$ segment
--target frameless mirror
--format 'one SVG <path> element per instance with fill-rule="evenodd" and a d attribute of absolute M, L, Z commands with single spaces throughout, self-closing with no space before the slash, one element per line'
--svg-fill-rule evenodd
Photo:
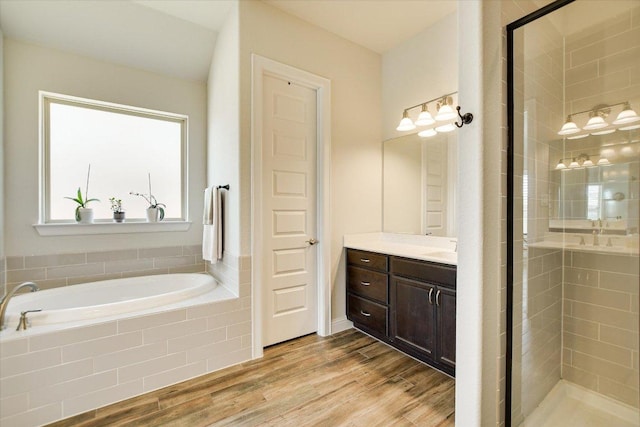
<path fill-rule="evenodd" d="M 457 132 L 440 133 L 430 138 L 421 138 L 416 133 L 384 141 L 383 146 L 383 231 L 387 232 L 455 237 L 457 233 L 455 225 L 455 213 L 457 165 Z"/>

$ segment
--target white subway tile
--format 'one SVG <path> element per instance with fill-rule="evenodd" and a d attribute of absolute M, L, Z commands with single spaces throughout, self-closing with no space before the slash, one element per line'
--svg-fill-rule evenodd
<path fill-rule="evenodd" d="M 53 366 L 53 367 L 4 378 L 0 379 L 0 386 L 3 396 L 7 396 L 27 392 L 33 389 L 49 386 L 91 375 L 93 372 L 93 362 L 89 359 L 85 359 L 80 361 L 71 363 Z"/>
<path fill-rule="evenodd" d="M 215 315 L 208 318 L 208 329 L 214 329 L 235 324 L 243 323 L 251 320 L 251 313 L 250 309 L 243 309 L 237 311 Z"/>
<path fill-rule="evenodd" d="M 90 275 L 105 274 L 104 263 L 93 263 L 89 264 L 82 264 L 70 266 L 54 267 L 47 267 L 47 279 L 53 279 L 67 277 L 88 276 Z"/>
<path fill-rule="evenodd" d="M 66 362 L 117 352 L 129 348 L 142 345 L 142 333 L 139 331 L 107 337 L 95 340 L 87 341 L 62 347 L 63 360 Z"/>
<path fill-rule="evenodd" d="M 34 409 L 12 416 L 5 417 L 3 413 L 0 419 L 0 426 L 14 427 L 31 426 L 35 426 L 47 424 L 62 418 L 62 403 L 57 403 Z"/>
<path fill-rule="evenodd" d="M 27 256 L 24 258 L 25 268 L 49 267 L 56 266 L 69 265 L 86 264 L 86 253 L 76 253 L 74 254 L 59 254 L 45 255 Z"/>
<path fill-rule="evenodd" d="M 135 347 L 97 357 L 93 359 L 94 371 L 99 372 L 122 367 L 138 363 L 149 359 L 153 359 L 164 355 L 167 353 L 166 348 L 167 346 L 165 341 L 152 344 Z"/>
<path fill-rule="evenodd" d="M 35 281 L 42 280 L 46 279 L 46 268 L 38 268 L 36 269 L 11 270 L 6 271 L 6 277 L 7 283 L 21 282 L 28 281 Z"/>
<path fill-rule="evenodd" d="M 47 387 L 40 387 L 29 392 L 29 406 L 33 408 L 56 402 L 60 402 L 67 399 L 110 387 L 117 385 L 117 370 L 112 370 L 88 376 Z"/>
<path fill-rule="evenodd" d="M 128 260 L 112 261 L 105 262 L 105 273 L 128 272 L 135 271 L 148 270 L 153 268 L 153 261 L 150 259 L 138 260 L 140 259 L 126 259 Z"/>
<path fill-rule="evenodd" d="M 53 332 L 45 334 L 34 336 L 29 339 L 30 350 L 33 351 L 56 347 L 61 347 L 68 344 L 97 339 L 103 337 L 115 335 L 117 332 L 116 322 L 109 322 L 107 323 L 68 329 L 57 332 Z"/>
<path fill-rule="evenodd" d="M 180 266 L 191 265 L 195 264 L 195 255 L 187 255 L 185 256 L 177 256 L 154 258 L 154 268 L 167 268 Z"/>
<path fill-rule="evenodd" d="M 60 348 L 55 348 L 42 351 L 33 352 L 12 357 L 4 358 L 0 361 L 0 372 L 3 378 L 4 377 L 21 374 L 35 370 L 47 368 L 61 363 L 62 361 Z"/>
<path fill-rule="evenodd" d="M 174 338 L 183 337 L 206 330 L 206 319 L 202 318 L 198 319 L 194 319 L 186 321 L 174 323 L 155 328 L 151 328 L 143 330 L 144 343 L 147 344 L 161 341 L 165 342 L 170 339 Z"/>
<path fill-rule="evenodd" d="M 143 362 L 121 368 L 118 369 L 118 378 L 119 382 L 127 382 L 174 369 L 186 365 L 186 353 L 184 352 L 167 355 L 159 358 L 143 361 Z"/>
<path fill-rule="evenodd" d="M 202 375 L 206 374 L 206 362 L 203 360 L 173 370 L 164 372 L 144 378 L 144 392 L 155 390 L 172 384 Z"/>
<path fill-rule="evenodd" d="M 252 336 L 250 333 L 249 335 L 245 335 L 241 337 L 241 346 L 243 349 L 252 346 Z"/>
<path fill-rule="evenodd" d="M 191 363 L 196 361 L 209 359 L 217 357 L 220 355 L 236 351 L 241 349 L 241 338 L 237 337 L 230 340 L 212 344 L 210 344 L 195 348 L 187 351 L 187 363 Z"/>
<path fill-rule="evenodd" d="M 252 352 L 250 348 L 242 348 L 242 349 L 228 353 L 218 355 L 207 360 L 207 368 L 208 372 L 212 372 L 244 362 L 250 360 Z"/>
<path fill-rule="evenodd" d="M 174 310 L 167 312 L 120 320 L 118 322 L 118 332 L 121 333 L 156 327 L 167 324 L 183 321 L 186 319 L 186 309 L 179 310 Z"/>
<path fill-rule="evenodd" d="M 91 263 L 94 262 L 99 262 L 112 261 L 125 260 L 136 259 L 138 253 L 137 249 L 131 249 L 127 250 L 119 249 L 121 250 L 106 251 L 87 253 L 87 262 Z"/>
<path fill-rule="evenodd" d="M 138 256 L 140 259 L 145 258 L 166 257 L 169 256 L 179 256 L 183 254 L 183 249 L 179 246 L 175 247 L 171 247 L 149 248 L 144 248 L 138 249 Z"/>
<path fill-rule="evenodd" d="M 2 417 L 8 417 L 28 410 L 28 393 L 21 393 L 0 399 L 0 413 Z"/>
<path fill-rule="evenodd" d="M 4 358 L 26 353 L 28 350 L 28 338 L 20 338 L 22 339 L 8 340 L 4 341 L 0 347 L 0 358 Z"/>
<path fill-rule="evenodd" d="M 130 382 L 121 384 L 93 392 L 87 393 L 71 398 L 63 400 L 64 410 L 64 418 L 68 417 L 123 400 L 142 394 L 143 394 L 143 384 L 142 379 Z"/>
<path fill-rule="evenodd" d="M 241 324 L 232 325 L 227 327 L 227 339 L 229 339 L 244 335 L 251 334 L 251 326 L 252 326 L 251 322 L 239 323 Z"/>
<path fill-rule="evenodd" d="M 168 354 L 187 350 L 211 343 L 215 343 L 226 339 L 226 332 L 224 328 L 214 330 L 210 330 L 177 338 L 171 339 L 168 342 Z"/>

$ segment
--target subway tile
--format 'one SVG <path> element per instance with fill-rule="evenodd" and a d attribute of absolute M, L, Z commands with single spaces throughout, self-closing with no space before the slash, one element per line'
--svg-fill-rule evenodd
<path fill-rule="evenodd" d="M 251 322 L 239 323 L 241 324 L 232 325 L 227 327 L 227 339 L 235 338 L 236 337 L 246 335 L 251 333 Z"/>
<path fill-rule="evenodd" d="M 187 351 L 187 363 L 192 363 L 198 361 L 205 360 L 209 358 L 213 355 L 230 353 L 241 349 L 241 345 L 242 341 L 240 337 L 237 337 L 230 340 L 193 348 Z"/>
<path fill-rule="evenodd" d="M 599 323 L 593 322 L 587 320 L 579 319 L 567 316 L 564 316 L 563 323 L 563 330 L 566 332 L 596 340 L 599 338 Z"/>
<path fill-rule="evenodd" d="M 218 314 L 225 313 L 238 310 L 241 308 L 241 304 L 238 298 L 235 298 L 227 300 L 213 303 L 194 307 L 187 308 L 187 317 L 188 319 L 200 317 L 205 317 L 210 316 L 213 314 Z"/>
<path fill-rule="evenodd" d="M 640 27 L 640 7 L 639 7 L 632 9 L 632 28 L 636 28 Z"/>
<path fill-rule="evenodd" d="M 631 306 L 631 294 L 586 286 L 582 286 L 569 284 L 565 284 L 564 289 L 564 297 L 568 299 L 620 310 L 629 311 Z"/>
<path fill-rule="evenodd" d="M 206 373 L 206 362 L 202 360 L 179 368 L 146 377 L 143 380 L 143 388 L 144 392 L 155 390 L 175 383 L 187 379 L 202 375 Z"/>
<path fill-rule="evenodd" d="M 71 254 L 52 254 L 48 255 L 24 256 L 25 268 L 51 267 L 71 265 L 84 264 L 86 263 L 86 253 L 75 253 Z"/>
<path fill-rule="evenodd" d="M 149 259 L 127 259 L 129 260 L 111 261 L 105 262 L 105 273 L 124 272 L 139 271 L 144 270 L 148 270 L 153 268 L 153 261 Z"/>
<path fill-rule="evenodd" d="M 4 417 L 4 413 L 0 421 L 0 425 L 5 426 L 35 426 L 48 424 L 62 418 L 62 403 L 56 403 L 37 408 L 12 416 Z"/>
<path fill-rule="evenodd" d="M 565 347 L 581 353 L 606 360 L 613 363 L 631 368 L 632 366 L 632 351 L 629 349 L 613 345 L 600 341 L 580 336 L 567 332 L 563 333 L 563 343 Z"/>
<path fill-rule="evenodd" d="M 580 48 L 570 49 L 571 58 L 570 63 L 570 67 L 575 67 L 591 61 L 595 58 L 600 58 L 620 52 L 634 47 L 640 39 L 640 28 L 636 28 L 622 32 L 614 36 L 602 39 L 594 43 Z"/>
<path fill-rule="evenodd" d="M 244 309 L 228 313 L 220 314 L 215 315 L 207 318 L 207 329 L 214 329 L 222 327 L 246 322 L 251 320 L 251 313 L 250 309 Z"/>
<path fill-rule="evenodd" d="M 631 406 L 638 408 L 639 396 L 638 389 L 626 386 L 612 380 L 606 377 L 599 377 L 598 392 L 604 395 Z"/>
<path fill-rule="evenodd" d="M 184 321 L 186 318 L 186 309 L 181 309 L 179 310 L 173 310 L 166 312 L 125 319 L 118 321 L 118 332 L 122 333 L 151 328 L 160 327 L 164 325 Z"/>
<path fill-rule="evenodd" d="M 587 47 L 603 40 L 627 31 L 631 30 L 631 14 L 625 13 L 606 20 L 603 25 L 599 25 L 595 28 L 591 26 L 583 30 L 567 35 L 566 40 L 566 49 L 570 51 Z"/>
<path fill-rule="evenodd" d="M 624 292 L 628 292 L 637 295 L 639 294 L 640 282 L 637 275 L 616 273 L 617 272 L 600 272 L 600 287 L 606 289 L 614 290 Z"/>
<path fill-rule="evenodd" d="M 87 262 L 91 263 L 94 262 L 101 262 L 116 261 L 136 259 L 138 255 L 138 249 L 122 249 L 120 250 L 107 251 L 97 252 L 93 252 L 87 253 Z"/>
<path fill-rule="evenodd" d="M 170 247 L 148 248 L 142 248 L 138 249 L 138 258 L 142 259 L 145 258 L 168 257 L 169 256 L 181 256 L 183 253 L 183 249 L 179 246 L 174 247 Z"/>
<path fill-rule="evenodd" d="M 58 365 L 48 368 L 37 370 L 14 376 L 6 377 L 0 380 L 0 387 L 7 396 L 22 393 L 72 380 L 91 375 L 93 372 L 93 363 L 89 358 L 81 361 Z"/>
<path fill-rule="evenodd" d="M 64 408 L 64 417 L 68 417 L 123 400 L 145 393 L 144 392 L 142 379 L 131 382 L 120 384 L 93 392 L 83 394 L 73 398 L 63 400 Z"/>
<path fill-rule="evenodd" d="M 43 280 L 47 278 L 46 275 L 46 268 L 37 268 L 35 269 L 13 270 L 6 270 L 6 277 L 7 283 Z"/>
<path fill-rule="evenodd" d="M 571 366 L 564 364 L 562 367 L 562 377 L 567 381 L 574 383 L 591 390 L 597 390 L 598 382 L 598 376 L 591 372 L 587 371 Z"/>
<path fill-rule="evenodd" d="M 30 407 L 33 408 L 60 401 L 113 386 L 117 384 L 117 370 L 112 370 L 84 377 L 47 387 L 40 387 L 29 392 L 29 398 Z"/>
<path fill-rule="evenodd" d="M 630 69 L 638 64 L 638 59 L 640 56 L 640 45 L 631 49 L 612 55 L 598 59 L 598 71 L 601 76 L 621 71 L 621 70 Z"/>
<path fill-rule="evenodd" d="M 150 359 L 157 358 L 161 356 L 166 355 L 167 351 L 166 347 L 166 342 L 160 342 L 151 344 L 135 347 L 112 353 L 100 356 L 93 359 L 93 363 L 95 372 L 100 372 L 135 364 Z"/>
<path fill-rule="evenodd" d="M 158 358 L 146 360 L 139 363 L 123 367 L 118 369 L 118 379 L 122 382 L 127 382 L 174 369 L 181 367 L 186 365 L 186 352 L 180 352 L 166 355 Z"/>
<path fill-rule="evenodd" d="M 594 60 L 590 62 L 577 67 L 567 69 L 565 75 L 567 85 L 575 84 L 576 83 L 595 78 L 598 76 L 598 61 Z"/>
<path fill-rule="evenodd" d="M 639 346 L 639 338 L 638 333 L 605 325 L 600 325 L 600 340 L 607 343 L 632 350 L 638 350 Z"/>
<path fill-rule="evenodd" d="M 169 339 L 168 344 L 168 354 L 192 349 L 208 344 L 222 341 L 226 339 L 226 332 L 225 327 L 213 330 L 208 330 L 194 334 L 186 335 L 180 337 Z"/>
<path fill-rule="evenodd" d="M 638 314 L 623 311 L 590 304 L 573 301 L 571 305 L 571 316 L 576 318 L 598 322 L 603 324 L 637 332 L 638 330 Z"/>
<path fill-rule="evenodd" d="M 182 255 L 201 255 L 202 253 L 202 245 L 198 244 L 199 245 L 191 245 L 183 246 L 182 248 L 183 250 Z"/>
<path fill-rule="evenodd" d="M 118 279 L 122 278 L 121 273 L 111 273 L 107 274 L 103 274 L 87 276 L 72 277 L 67 279 L 67 284 L 70 285 L 89 283 L 108 280 Z"/>
<path fill-rule="evenodd" d="M 572 356 L 573 367 L 589 372 L 600 377 L 605 377 L 625 385 L 633 387 L 637 387 L 638 385 L 637 371 L 634 371 L 631 367 L 626 367 L 601 359 L 575 351 Z"/>
<path fill-rule="evenodd" d="M 21 338 L 19 339 L 7 340 L 3 342 L 0 346 L 0 358 L 5 358 L 27 353 L 29 348 L 28 338 Z"/>
<path fill-rule="evenodd" d="M 202 319 L 194 319 L 168 324 L 163 326 L 146 329 L 143 332 L 144 343 L 147 344 L 161 341 L 166 342 L 167 340 L 185 338 L 189 336 L 206 330 L 206 320 L 201 318 Z M 172 352 L 170 345 L 169 348 L 169 352 Z"/>
<path fill-rule="evenodd" d="M 10 257 L 6 257 L 6 269 L 9 270 L 20 270 L 25 268 L 24 263 L 24 257 L 22 256 L 8 256 Z"/>
<path fill-rule="evenodd" d="M 153 264 L 154 268 L 168 268 L 180 266 L 191 265 L 195 265 L 195 256 L 191 255 L 185 256 L 179 256 L 163 257 L 153 258 Z"/>
<path fill-rule="evenodd" d="M 55 267 L 47 267 L 47 278 L 52 279 L 66 277 L 72 277 L 96 275 L 105 273 L 105 267 L 103 263 L 93 263 L 89 264 L 84 264 L 71 266 Z"/>
<path fill-rule="evenodd" d="M 61 364 L 61 352 L 60 348 L 55 348 L 42 351 L 32 352 L 6 358 L 0 359 L 0 371 L 3 377 L 21 374 L 35 370 L 42 369 Z"/>
<path fill-rule="evenodd" d="M 242 349 L 228 353 L 216 355 L 209 359 L 207 359 L 207 371 L 212 372 L 235 365 L 239 364 L 246 361 L 250 360 L 252 355 L 250 347 L 243 347 Z"/>
<path fill-rule="evenodd" d="M 171 267 L 169 269 L 169 273 L 203 273 L 205 272 L 205 268 L 204 263 L 195 263 L 197 264 L 183 266 Z"/>
<path fill-rule="evenodd" d="M 34 281 L 40 290 L 51 289 L 59 287 L 67 286 L 67 281 L 66 277 L 61 279 L 41 280 Z M 18 282 L 14 283 L 8 283 L 7 286 L 10 290 L 17 286 L 22 282 Z"/>
<path fill-rule="evenodd" d="M 590 96 L 596 95 L 602 92 L 607 92 L 628 87 L 630 84 L 630 71 L 626 69 L 612 73 L 611 73 L 589 80 L 566 86 L 565 91 L 567 98 L 574 99 L 584 98 Z"/>
<path fill-rule="evenodd" d="M 598 254 L 582 252 L 574 252 L 572 258 L 572 267 L 585 268 L 605 271 L 610 272 L 621 273 L 633 275 L 638 275 L 638 256 L 624 256 L 604 254 Z"/>
<path fill-rule="evenodd" d="M 252 346 L 252 336 L 250 333 L 249 335 L 245 335 L 241 337 L 241 347 L 244 349 Z"/>
<path fill-rule="evenodd" d="M 598 287 L 600 275 L 600 272 L 596 270 L 585 269 L 579 268 L 574 268 L 566 266 L 564 269 L 564 279 L 565 283 L 569 283 L 579 285 L 587 286 Z"/>
<path fill-rule="evenodd" d="M 129 348 L 142 345 L 142 333 L 138 331 L 98 339 L 69 345 L 62 347 L 63 360 L 66 362 L 112 353 Z"/>
<path fill-rule="evenodd" d="M 29 345 L 30 351 L 34 351 L 57 347 L 84 341 L 87 341 L 114 335 L 117 333 L 116 321 L 83 327 L 72 328 L 56 332 L 33 336 L 29 340 Z"/>
<path fill-rule="evenodd" d="M 163 268 L 161 269 L 150 269 L 146 270 L 134 271 L 123 272 L 122 275 L 124 277 L 133 277 L 148 276 L 157 275 L 168 274 L 168 270 L 167 268 Z"/>
<path fill-rule="evenodd" d="M 1 417 L 7 417 L 15 415 L 28 410 L 28 393 L 22 393 L 0 399 L 0 411 Z"/>

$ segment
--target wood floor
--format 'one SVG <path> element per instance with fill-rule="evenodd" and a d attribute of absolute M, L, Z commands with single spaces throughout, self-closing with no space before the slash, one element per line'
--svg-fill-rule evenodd
<path fill-rule="evenodd" d="M 447 376 L 353 329 L 326 338 L 310 335 L 264 349 L 264 358 L 235 366 L 51 424 L 57 426 L 258 426 L 454 426 L 454 380 Z"/>

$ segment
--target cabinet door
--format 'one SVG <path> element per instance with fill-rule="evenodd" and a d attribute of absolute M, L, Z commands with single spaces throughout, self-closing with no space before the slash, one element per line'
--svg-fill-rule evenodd
<path fill-rule="evenodd" d="M 392 332 L 395 343 L 409 352 L 432 359 L 435 357 L 434 351 L 436 327 L 435 300 L 436 287 L 428 283 L 413 281 L 392 276 L 391 285 Z"/>
<path fill-rule="evenodd" d="M 443 365 L 455 368 L 456 344 L 456 291 L 448 288 L 438 287 L 436 294 L 435 302 L 437 307 L 438 340 L 437 349 L 437 361 Z"/>

